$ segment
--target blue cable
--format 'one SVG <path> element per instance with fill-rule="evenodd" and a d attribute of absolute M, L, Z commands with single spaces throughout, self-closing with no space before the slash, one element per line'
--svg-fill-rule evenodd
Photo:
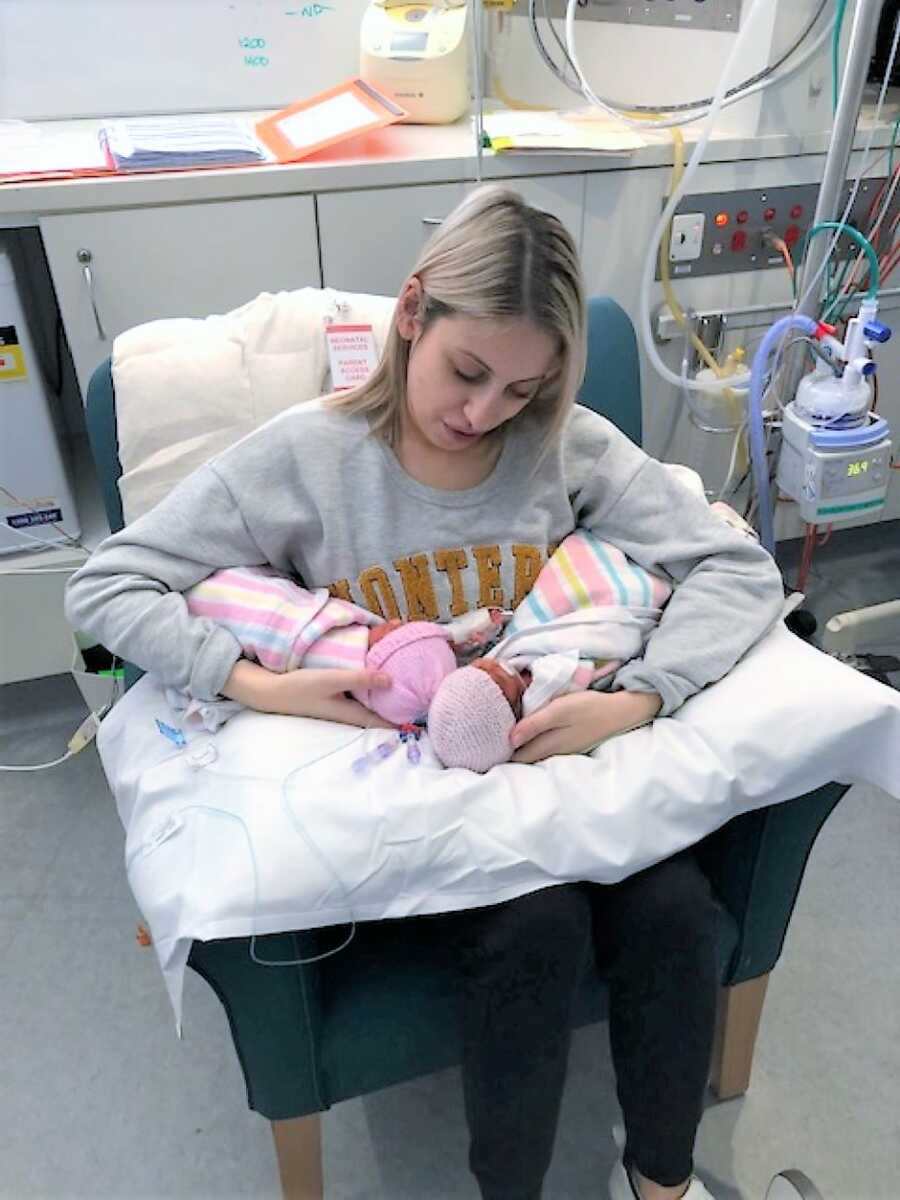
<path fill-rule="evenodd" d="M 748 425 L 752 467 L 759 501 L 759 525 L 762 545 L 774 556 L 775 550 L 774 526 L 771 503 L 769 473 L 765 450 L 762 400 L 764 377 L 769 359 L 776 343 L 788 329 L 798 327 L 809 336 L 813 335 L 818 327 L 816 322 L 809 317 L 798 314 L 791 314 L 774 323 L 766 334 L 753 359 L 748 406 Z"/>

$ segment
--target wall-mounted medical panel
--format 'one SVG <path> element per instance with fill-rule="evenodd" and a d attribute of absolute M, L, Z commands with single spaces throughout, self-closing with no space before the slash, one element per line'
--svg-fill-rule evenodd
<path fill-rule="evenodd" d="M 619 24 L 664 26 L 678 28 L 737 32 L 740 26 L 742 0 L 578 0 L 578 18 Z M 565 17 L 566 0 L 548 0 L 547 6 L 552 17 Z M 521 5 L 519 11 L 525 11 L 528 5 Z"/>
<path fill-rule="evenodd" d="M 672 277 L 694 277 L 785 268 L 784 256 L 771 239 L 782 239 L 793 256 L 799 253 L 805 236 L 812 225 L 819 192 L 819 184 L 793 184 L 784 186 L 703 193 L 683 197 L 674 216 L 670 257 Z M 874 177 L 861 182 L 848 218 L 848 224 L 864 232 L 881 220 L 875 246 L 881 253 L 893 241 L 895 224 L 900 220 L 900 187 L 885 193 L 886 179 Z M 860 251 L 850 237 L 840 237 L 833 257 L 840 260 Z M 847 182 L 843 200 L 845 206 L 854 184 Z"/>

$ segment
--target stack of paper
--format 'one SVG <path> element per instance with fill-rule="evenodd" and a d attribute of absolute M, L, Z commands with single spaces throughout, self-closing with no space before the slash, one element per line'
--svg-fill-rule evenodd
<path fill-rule="evenodd" d="M 100 139 L 112 167 L 121 171 L 136 171 L 236 165 L 266 161 L 268 156 L 248 127 L 238 118 L 219 115 L 181 115 L 173 116 L 124 119 L 107 122 L 100 130 Z"/>
<path fill-rule="evenodd" d="M 627 155 L 647 144 L 631 127 L 597 111 L 567 113 L 548 111 L 516 110 L 486 113 L 483 119 L 484 128 L 494 151 L 515 153 L 592 154 Z"/>
<path fill-rule="evenodd" d="M 40 127 L 23 122 L 0 120 L 0 177 L 7 179 L 51 178 L 87 174 L 101 174 L 109 171 L 105 156 L 93 130 L 73 130 L 57 133 L 45 133 Z"/>

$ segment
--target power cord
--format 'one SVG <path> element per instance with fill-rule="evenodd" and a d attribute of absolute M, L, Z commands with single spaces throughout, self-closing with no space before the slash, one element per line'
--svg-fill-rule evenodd
<path fill-rule="evenodd" d="M 59 765 L 73 757 L 93 741 L 100 727 L 100 723 L 112 706 L 112 701 L 99 710 L 92 712 L 81 724 L 69 740 L 67 752 L 60 757 L 50 762 L 33 765 L 10 765 L 0 764 L 0 771 L 17 772 L 27 772 L 43 770 Z"/>

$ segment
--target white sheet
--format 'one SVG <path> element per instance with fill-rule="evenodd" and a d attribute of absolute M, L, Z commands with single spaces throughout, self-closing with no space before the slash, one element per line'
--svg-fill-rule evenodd
<path fill-rule="evenodd" d="M 829 781 L 874 783 L 900 799 L 900 695 L 796 639 L 781 623 L 724 678 L 690 700 L 675 715 L 609 741 L 588 756 L 561 756 L 535 766 L 504 764 L 484 775 L 440 768 L 424 739 L 420 765 L 408 764 L 401 749 L 360 778 L 351 764 L 386 737 L 385 731 L 356 729 L 326 722 L 241 712 L 214 735 L 189 732 L 181 749 L 160 732 L 155 721 L 178 725 L 160 687 L 148 676 L 135 685 L 102 724 L 97 743 L 126 833 L 126 859 L 131 887 L 151 930 L 180 1030 L 183 972 L 191 941 L 478 907 L 521 895 L 553 883 L 582 879 L 613 883 L 695 843 L 737 814 L 793 798 Z"/>

